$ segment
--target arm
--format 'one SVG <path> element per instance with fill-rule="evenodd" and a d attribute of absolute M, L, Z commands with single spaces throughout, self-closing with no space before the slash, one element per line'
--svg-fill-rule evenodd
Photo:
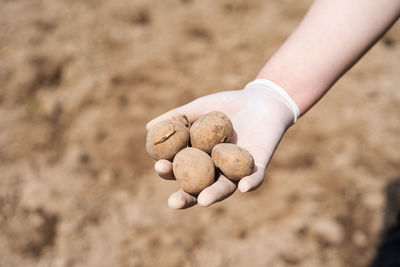
<path fill-rule="evenodd" d="M 400 0 L 316 0 L 301 24 L 263 68 L 257 78 L 270 80 L 281 86 L 290 95 L 289 100 L 285 93 L 280 93 L 267 83 L 259 82 L 251 83 L 242 90 L 221 92 L 199 98 L 185 105 L 172 110 L 158 117 L 147 124 L 148 128 L 161 120 L 173 118 L 179 115 L 186 115 L 191 122 L 195 121 L 199 116 L 211 111 L 218 110 L 227 114 L 231 119 L 237 135 L 237 144 L 247 149 L 254 157 L 256 168 L 254 173 L 249 176 L 242 178 L 238 184 L 233 182 L 221 175 L 215 183 L 202 191 L 198 196 L 192 196 L 180 190 L 170 196 L 168 203 L 171 208 L 178 209 L 191 207 L 197 203 L 204 207 L 229 197 L 238 187 L 241 192 L 252 191 L 262 184 L 265 170 L 276 148 L 285 132 L 296 119 L 298 114 L 298 105 L 301 113 L 306 112 L 332 85 L 343 74 L 374 44 L 399 17 L 400 9 Z M 161 160 L 155 164 L 155 171 L 164 179 L 174 179 L 171 161 Z"/>
<path fill-rule="evenodd" d="M 285 89 L 298 105 L 302 114 L 308 110 L 339 78 L 361 58 L 390 27 L 398 18 L 400 14 L 400 0 L 395 0 L 316 0 L 299 26 L 267 63 L 256 78 L 265 78 L 273 81 Z"/>

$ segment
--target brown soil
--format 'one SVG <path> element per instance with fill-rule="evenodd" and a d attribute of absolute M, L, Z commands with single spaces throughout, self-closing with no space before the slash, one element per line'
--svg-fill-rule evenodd
<path fill-rule="evenodd" d="M 311 1 L 252 1 L 170 0 L 166 1 L 46 0 L 0 0 L 0 267 L 23 266 L 166 266 L 365 266 L 374 256 L 386 209 L 385 187 L 400 178 L 400 89 L 400 27 L 396 25 L 331 91 L 318 105 L 288 132 L 268 169 L 267 180 L 259 190 L 248 194 L 237 193 L 226 201 L 208 208 L 195 207 L 184 212 L 167 209 L 166 200 L 177 187 L 176 183 L 159 180 L 152 170 L 153 161 L 145 153 L 145 123 L 155 116 L 204 94 L 242 87 L 255 76 L 263 64 L 300 21 Z"/>

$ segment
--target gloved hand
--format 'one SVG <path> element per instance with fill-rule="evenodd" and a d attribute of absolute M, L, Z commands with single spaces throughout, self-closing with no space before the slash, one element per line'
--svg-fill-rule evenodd
<path fill-rule="evenodd" d="M 187 104 L 172 110 L 152 120 L 146 125 L 147 129 L 159 122 L 166 119 L 175 119 L 180 115 L 185 115 L 190 122 L 194 122 L 197 118 L 211 111 L 220 111 L 228 115 L 232 122 L 235 133 L 233 142 L 249 151 L 253 156 L 255 163 L 254 173 L 241 179 L 238 184 L 221 175 L 215 183 L 201 191 L 197 198 L 181 190 L 174 193 L 169 197 L 168 202 L 169 208 L 180 209 L 191 207 L 197 203 L 202 206 L 208 206 L 229 197 L 238 187 L 241 192 L 251 191 L 259 187 L 263 182 L 265 170 L 272 156 L 284 133 L 296 120 L 300 113 L 297 105 L 283 89 L 268 80 L 259 79 L 249 83 L 243 90 L 226 91 L 201 97 Z M 172 163 L 166 160 L 160 160 L 155 163 L 155 171 L 164 179 L 173 180 Z"/>

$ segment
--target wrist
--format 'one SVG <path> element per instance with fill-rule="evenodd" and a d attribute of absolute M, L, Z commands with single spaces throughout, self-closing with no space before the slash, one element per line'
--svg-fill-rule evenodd
<path fill-rule="evenodd" d="M 292 71 L 285 71 L 286 67 L 281 69 L 277 67 L 270 68 L 267 64 L 261 71 L 257 76 L 256 79 L 268 79 L 282 87 L 296 103 L 299 108 L 301 116 L 316 102 L 322 94 L 322 92 L 327 90 L 322 90 L 323 84 L 319 81 L 322 77 L 311 79 L 308 73 Z"/>
<path fill-rule="evenodd" d="M 285 105 L 290 112 L 291 122 L 290 124 L 294 124 L 300 115 L 300 110 L 297 104 L 287 92 L 281 87 L 277 84 L 270 80 L 264 79 L 257 79 L 247 84 L 244 90 L 247 91 L 252 91 L 258 93 L 258 96 L 262 97 L 263 95 L 266 99 L 270 100 L 274 99 Z"/>

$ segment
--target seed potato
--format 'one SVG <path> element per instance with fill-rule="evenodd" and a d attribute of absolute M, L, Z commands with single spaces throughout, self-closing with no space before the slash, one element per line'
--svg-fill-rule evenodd
<path fill-rule="evenodd" d="M 254 160 L 251 154 L 245 149 L 234 144 L 225 143 L 223 144 L 219 144 L 214 147 L 212 151 L 212 159 L 216 167 L 218 167 L 226 177 L 232 180 L 239 180 L 244 177 L 249 175 L 253 172 L 254 164 Z"/>
<path fill-rule="evenodd" d="M 158 123 L 151 127 L 148 132 L 146 138 L 146 150 L 150 156 L 157 160 L 163 159 L 172 160 L 177 153 L 184 148 L 188 146 L 189 142 L 189 130 L 181 122 L 173 120 L 166 120 Z"/>
<path fill-rule="evenodd" d="M 215 168 L 212 160 L 210 156 L 206 153 L 199 149 L 190 147 L 184 149 L 177 153 L 173 161 L 173 172 L 178 183 L 183 190 L 188 193 L 192 194 L 196 194 L 200 193 L 203 189 L 209 186 L 214 182 L 215 176 Z"/>
<path fill-rule="evenodd" d="M 220 143 L 232 142 L 233 131 L 233 127 L 231 122 L 228 116 L 221 112 L 214 111 L 204 115 L 197 120 L 193 123 L 190 129 L 190 140 L 192 146 L 202 150 L 207 153 L 210 154 L 214 146 Z"/>

